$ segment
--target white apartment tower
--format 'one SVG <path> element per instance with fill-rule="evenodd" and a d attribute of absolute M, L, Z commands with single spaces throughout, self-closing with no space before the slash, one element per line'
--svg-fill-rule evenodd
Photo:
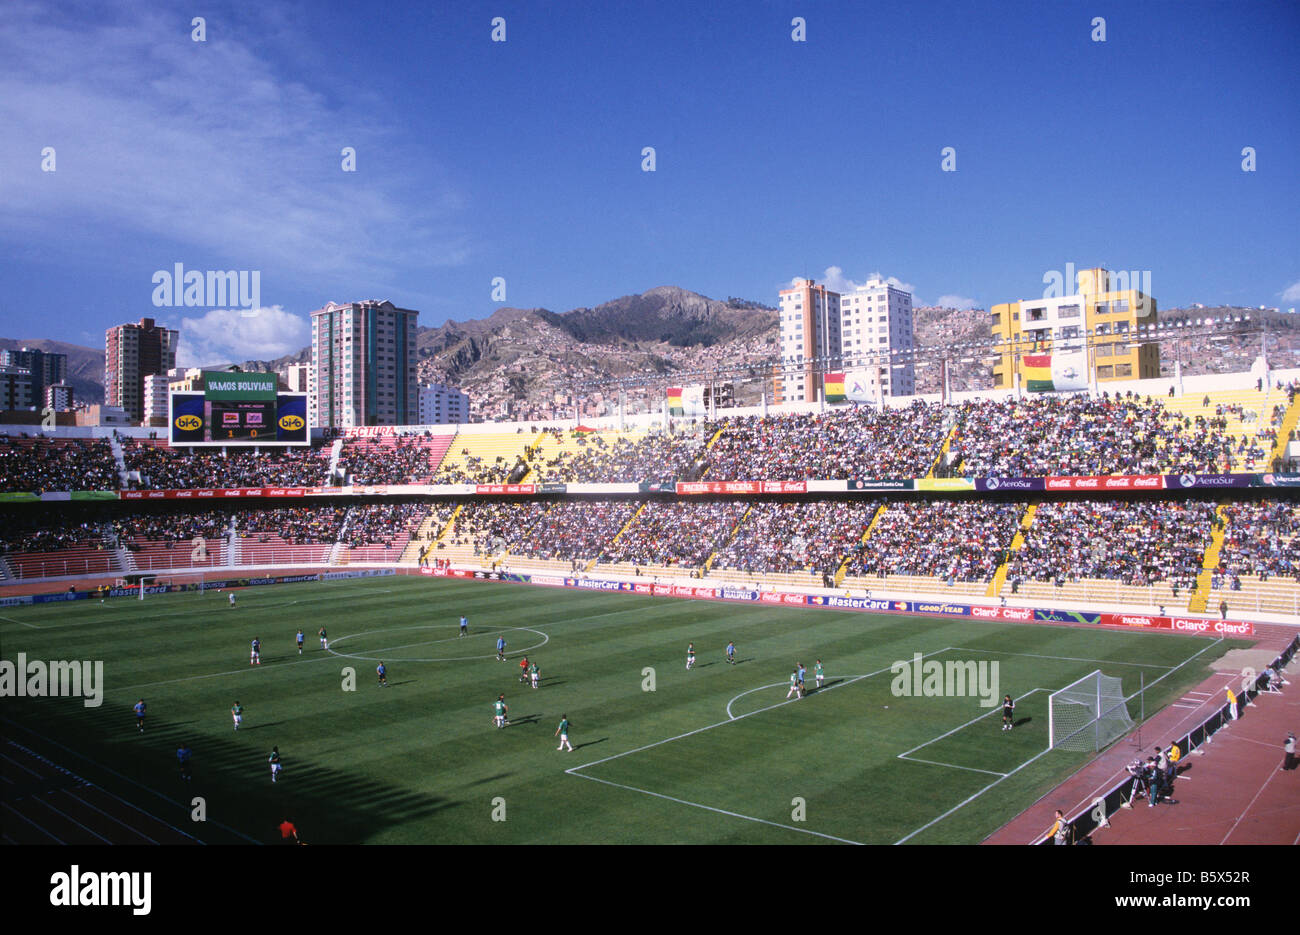
<path fill-rule="evenodd" d="M 854 291 L 840 297 L 843 366 L 881 396 L 903 396 L 915 393 L 915 368 L 910 351 L 915 347 L 912 295 L 876 277 Z"/>
<path fill-rule="evenodd" d="M 419 393 L 419 420 L 421 425 L 444 424 L 464 424 L 470 421 L 469 396 L 459 389 L 449 385 L 435 384 L 421 387 Z"/>

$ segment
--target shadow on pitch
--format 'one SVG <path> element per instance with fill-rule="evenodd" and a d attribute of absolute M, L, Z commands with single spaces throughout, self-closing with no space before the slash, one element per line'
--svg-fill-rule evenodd
<path fill-rule="evenodd" d="M 1018 727 L 1032 722 L 1032 717 L 1026 716 L 1026 717 L 1013 721 L 1013 727 Z"/>
<path fill-rule="evenodd" d="M 513 775 L 513 772 L 505 772 L 481 779 L 475 780 L 466 785 L 480 785 L 504 779 Z"/>
<path fill-rule="evenodd" d="M 509 724 L 511 726 L 530 724 L 534 724 L 538 722 L 541 715 L 533 714 L 510 719 Z"/>
<path fill-rule="evenodd" d="M 579 744 L 573 746 L 573 750 L 575 751 L 604 742 L 609 739 L 607 737 Z"/>
<path fill-rule="evenodd" d="M 820 688 L 815 687 L 807 689 L 806 694 L 813 694 L 833 687 L 846 681 L 846 679 L 842 677 L 840 678 L 826 679 Z"/>

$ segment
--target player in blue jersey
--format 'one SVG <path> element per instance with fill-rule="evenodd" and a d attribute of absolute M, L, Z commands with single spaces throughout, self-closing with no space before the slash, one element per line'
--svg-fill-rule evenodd
<path fill-rule="evenodd" d="M 497 657 L 498 661 L 505 661 L 505 652 L 507 645 L 506 639 L 502 636 L 497 639 Z"/>
<path fill-rule="evenodd" d="M 303 654 L 303 649 L 305 636 L 303 630 L 299 628 L 296 635 L 296 643 L 299 656 Z"/>
<path fill-rule="evenodd" d="M 142 697 L 133 707 L 135 713 L 137 726 L 139 732 L 143 732 L 146 714 L 146 703 Z"/>
<path fill-rule="evenodd" d="M 376 670 L 377 674 L 380 687 L 388 687 L 387 676 L 387 670 L 385 664 L 381 661 Z"/>
<path fill-rule="evenodd" d="M 468 634 L 468 622 L 466 616 L 462 615 L 459 621 L 459 634 L 461 638 Z"/>
<path fill-rule="evenodd" d="M 260 639 L 254 638 L 251 644 L 250 665 L 260 665 Z"/>

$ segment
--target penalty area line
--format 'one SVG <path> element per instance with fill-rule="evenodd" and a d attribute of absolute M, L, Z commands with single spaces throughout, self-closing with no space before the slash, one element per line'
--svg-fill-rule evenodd
<path fill-rule="evenodd" d="M 864 843 L 812 830 L 784 824 L 698 803 L 652 791 L 617 783 L 611 781 L 566 770 L 566 772 L 582 778 L 625 790 L 631 791 L 728 816 L 783 829 L 811 835 L 841 843 L 859 845 Z"/>
<path fill-rule="evenodd" d="M 782 687 L 789 684 L 788 680 L 787 682 L 779 682 L 750 689 L 732 698 L 728 703 L 726 707 L 726 712 L 730 720 L 738 720 L 745 717 L 791 703 L 801 699 L 788 699 L 779 703 L 755 710 L 744 715 L 736 716 L 731 713 L 732 705 L 741 698 L 753 693 L 776 687 Z M 887 671 L 892 671 L 898 663 L 895 663 L 866 674 L 842 678 L 846 678 L 848 680 L 829 685 L 823 688 L 816 688 L 811 694 L 818 695 L 840 687 L 846 686 L 855 682 L 861 680 L 875 676 Z M 934 655 L 938 655 L 950 651 L 953 647 L 945 647 L 944 649 L 936 650 L 922 655 L 921 659 Z M 679 738 L 668 738 L 670 740 Z M 684 734 L 679 736 L 688 736 Z"/>
<path fill-rule="evenodd" d="M 850 844 L 862 843 L 810 830 L 782 824 L 638 788 L 583 774 L 582 770 L 691 736 L 796 702 L 802 699 L 789 699 L 734 717 L 728 711 L 728 719 L 630 750 L 566 769 L 566 774 L 635 792 L 726 815 Z M 891 665 L 820 690 L 817 694 L 892 670 Z M 949 651 L 950 646 L 924 655 L 936 655 Z M 762 686 L 752 692 L 770 686 Z"/>
<path fill-rule="evenodd" d="M 938 736 L 924 742 L 898 755 L 898 758 L 908 758 L 908 755 L 914 752 L 939 741 L 981 720 L 999 712 L 1001 706 L 995 706 L 988 711 Z M 1021 699 L 1038 692 L 1048 690 L 1040 688 L 1036 688 L 1021 695 Z"/>

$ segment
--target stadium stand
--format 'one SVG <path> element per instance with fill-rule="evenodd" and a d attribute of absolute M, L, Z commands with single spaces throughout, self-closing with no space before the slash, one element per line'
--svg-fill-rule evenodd
<path fill-rule="evenodd" d="M 433 482 L 433 477 L 456 436 L 454 432 L 439 434 L 405 435 L 352 438 L 345 440 L 339 462 L 339 469 L 345 473 L 347 483 L 358 485 L 420 484 Z"/>
<path fill-rule="evenodd" d="M 111 490 L 120 487 L 117 464 L 108 440 L 31 438 L 23 435 L 18 436 L 0 435 L 0 492 L 34 492 L 82 490 Z"/>

